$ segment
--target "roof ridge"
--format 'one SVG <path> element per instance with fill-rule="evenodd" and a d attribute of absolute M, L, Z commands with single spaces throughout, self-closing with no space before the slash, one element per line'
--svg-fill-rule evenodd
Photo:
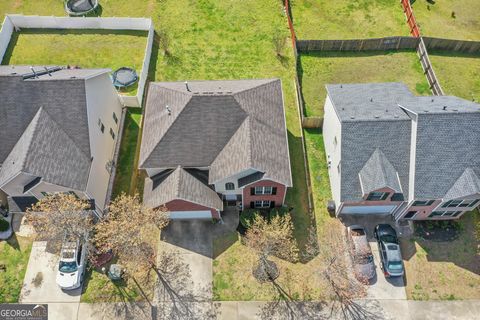
<path fill-rule="evenodd" d="M 269 81 L 256 86 L 249 88 L 244 89 L 233 93 L 232 96 L 236 97 L 235 96 L 241 93 L 245 93 L 245 92 L 260 88 L 261 88 L 269 84 L 270 84 L 275 81 L 280 81 L 280 79 L 276 78 L 273 78 L 269 79 L 254 79 L 258 81 L 263 80 L 271 80 Z"/>

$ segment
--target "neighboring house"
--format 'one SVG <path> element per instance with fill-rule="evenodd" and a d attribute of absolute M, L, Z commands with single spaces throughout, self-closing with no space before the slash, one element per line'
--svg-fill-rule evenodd
<path fill-rule="evenodd" d="M 151 83 L 148 92 L 140 157 L 140 168 L 145 170 L 147 175 L 144 192 L 144 203 L 154 208 L 165 205 L 171 213 L 172 219 L 220 218 L 220 214 L 224 209 L 223 200 L 233 203 L 241 203 L 244 208 L 271 208 L 283 205 L 287 188 L 292 186 L 288 146 L 281 82 L 277 79 L 262 80 L 214 81 L 203 81 L 164 83 Z"/>
<path fill-rule="evenodd" d="M 99 213 L 104 209 L 108 186 L 112 171 L 112 159 L 119 129 L 122 106 L 109 77 L 109 69 L 72 69 L 51 67 L 0 66 L 0 165 L 0 188 L 4 197 L 8 195 L 8 202 L 12 211 L 23 211 L 31 204 L 51 193 L 64 192 L 74 193 L 80 198 L 93 200 L 92 207 Z"/>
<path fill-rule="evenodd" d="M 403 83 L 373 83 L 368 84 L 347 84 L 327 85 L 327 94 L 323 132 L 331 186 L 337 214 L 392 214 L 397 219 L 425 220 L 430 219 L 454 219 L 480 205 L 480 105 L 457 97 L 445 96 L 418 97 L 413 95 Z"/>

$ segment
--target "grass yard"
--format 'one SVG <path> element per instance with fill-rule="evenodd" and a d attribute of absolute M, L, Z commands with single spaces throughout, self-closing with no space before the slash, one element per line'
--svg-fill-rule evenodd
<path fill-rule="evenodd" d="M 430 95 L 430 90 L 416 53 L 412 51 L 392 51 L 390 52 L 323 52 L 300 55 L 300 61 L 299 70 L 306 112 L 308 116 L 323 116 L 323 108 L 326 96 L 325 84 L 346 83 L 389 82 L 404 82 L 416 95 Z"/>
<path fill-rule="evenodd" d="M 416 237 L 403 245 L 403 253 L 415 248 L 413 257 L 405 261 L 407 280 L 407 295 L 409 299 L 420 300 L 438 299 L 443 300 L 472 299 L 480 299 L 480 213 L 476 211 L 465 215 L 460 220 L 462 230 L 459 238 L 453 241 L 445 242 L 439 242 L 429 241 Z"/>
<path fill-rule="evenodd" d="M 404 13 L 399 1 L 395 0 L 358 0 L 354 1 L 348 0 L 329 1 L 307 0 L 296 0 L 291 2 L 294 26 L 298 39 L 345 39 L 368 38 L 391 36 L 409 36 L 409 31 Z"/>
<path fill-rule="evenodd" d="M 24 65 L 62 65 L 79 66 L 83 68 L 109 68 L 113 70 L 125 66 L 134 68 L 140 75 L 145 50 L 147 33 L 142 31 L 86 30 L 58 30 L 36 29 L 25 29 L 14 33 L 4 58 L 1 64 Z M 125 88 L 125 95 L 136 95 L 137 85 Z"/>
<path fill-rule="evenodd" d="M 6 271 L 0 271 L 0 303 L 14 303 L 18 302 L 28 262 L 32 245 L 32 241 L 31 239 L 14 235 L 7 241 L 0 241 L 0 265 L 4 264 L 6 267 Z"/>
<path fill-rule="evenodd" d="M 471 101 L 473 98 L 476 102 L 480 102 L 480 54 L 475 55 L 471 54 L 437 52 L 433 51 L 428 53 L 435 72 L 443 89 L 447 95 L 455 95 Z"/>
<path fill-rule="evenodd" d="M 426 0 L 417 0 L 412 3 L 413 10 L 422 35 L 426 36 L 455 39 L 472 40 L 480 41 L 480 1 L 476 0 L 437 0 L 434 5 Z"/>
<path fill-rule="evenodd" d="M 142 109 L 130 108 L 126 114 L 123 132 L 122 140 L 121 142 L 116 174 L 113 188 L 112 199 L 123 192 L 130 194 L 135 190 L 133 184 L 137 175 L 135 168 L 138 141 L 140 132 L 142 113 Z"/>

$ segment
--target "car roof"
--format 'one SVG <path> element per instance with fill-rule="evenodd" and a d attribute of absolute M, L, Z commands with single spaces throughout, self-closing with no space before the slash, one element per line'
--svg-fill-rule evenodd
<path fill-rule="evenodd" d="M 377 228 L 377 234 L 382 235 L 392 235 L 397 236 L 395 229 L 390 225 L 388 224 L 378 224 L 376 230 Z"/>
<path fill-rule="evenodd" d="M 399 245 L 390 243 L 386 244 L 386 251 L 387 259 L 389 262 L 392 261 L 402 261 L 402 259 Z"/>
<path fill-rule="evenodd" d="M 364 235 L 356 236 L 352 236 L 352 241 L 354 245 L 355 253 L 367 254 L 371 254 L 371 249 L 368 242 L 366 235 L 367 234 L 362 234 Z"/>

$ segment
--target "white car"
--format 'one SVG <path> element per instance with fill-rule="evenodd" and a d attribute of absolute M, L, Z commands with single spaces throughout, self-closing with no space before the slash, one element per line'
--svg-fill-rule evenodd
<path fill-rule="evenodd" d="M 86 268 L 87 247 L 79 241 L 75 242 L 67 242 L 62 246 L 56 280 L 57 285 L 64 290 L 72 290 L 81 287 Z"/>

